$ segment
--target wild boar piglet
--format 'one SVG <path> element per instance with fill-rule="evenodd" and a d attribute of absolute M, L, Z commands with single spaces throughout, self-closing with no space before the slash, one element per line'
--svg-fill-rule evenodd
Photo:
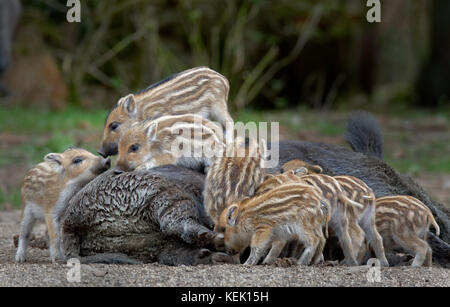
<path fill-rule="evenodd" d="M 238 138 L 235 142 L 228 144 L 222 155 L 218 156 L 212 158 L 212 162 L 208 170 L 203 193 L 204 203 L 206 211 L 216 226 L 220 215 L 225 208 L 233 203 L 253 196 L 259 185 L 263 182 L 265 171 L 265 165 L 267 150 L 265 141 L 261 140 L 258 144 L 255 140 L 251 140 L 246 145 L 243 139 Z"/>
<path fill-rule="evenodd" d="M 212 122 L 197 115 L 191 114 L 186 115 L 164 116 L 154 120 L 135 123 L 127 127 L 123 127 L 122 136 L 119 142 L 119 155 L 116 166 L 114 170 L 117 173 L 142 169 L 147 169 L 162 165 L 173 164 L 201 171 L 208 167 L 211 162 L 212 157 L 223 149 L 224 143 L 224 139 L 222 129 Z"/>
<path fill-rule="evenodd" d="M 352 244 L 352 234 L 357 233 L 359 238 L 363 238 L 364 233 L 357 221 L 351 214 L 352 207 L 363 209 L 363 205 L 347 197 L 346 193 L 337 180 L 330 176 L 322 174 L 307 174 L 309 170 L 305 167 L 300 167 L 278 175 L 267 175 L 265 181 L 261 184 L 256 192 L 257 195 L 269 191 L 278 185 L 291 182 L 301 183 L 315 187 L 321 192 L 322 198 L 327 204 L 331 212 L 330 231 L 330 236 L 337 237 L 344 254 L 346 263 L 350 265 L 358 265 L 357 256 L 359 249 L 355 250 Z"/>
<path fill-rule="evenodd" d="M 231 205 L 222 212 L 217 229 L 224 237 L 226 251 L 238 261 L 241 253 L 249 246 L 251 247 L 250 255 L 245 264 L 250 265 L 256 265 L 270 247 L 269 251 L 262 264 L 272 264 L 280 254 L 287 241 L 297 240 L 302 243 L 305 248 L 302 254 L 298 260 L 298 264 L 306 265 L 319 262 L 322 258 L 322 252 L 326 241 L 323 230 L 327 225 L 330 217 L 327 204 L 321 200 L 321 193 L 316 188 L 301 184 L 285 184 L 261 195 L 246 199 Z"/>
<path fill-rule="evenodd" d="M 229 88 L 229 81 L 222 75 L 207 67 L 202 66 L 186 70 L 168 77 L 163 80 L 152 85 L 137 94 L 129 94 L 119 100 L 116 105 L 107 116 L 105 123 L 101 148 L 97 152 L 105 157 L 118 154 L 118 144 L 125 126 L 136 122 L 155 119 L 163 116 L 174 115 L 196 114 L 204 118 L 217 121 L 227 133 L 232 133 L 233 120 L 228 111 L 227 104 Z M 230 123 L 230 130 L 225 130 Z"/>
<path fill-rule="evenodd" d="M 376 226 L 383 239 L 384 248 L 387 250 L 393 250 L 399 248 L 415 256 L 411 266 L 432 266 L 432 251 L 427 241 L 427 236 L 430 224 L 432 224 L 436 231 L 436 235 L 439 237 L 440 229 L 433 216 L 429 208 L 416 198 L 404 195 L 402 196 L 391 196 L 381 197 L 376 199 Z"/>
<path fill-rule="evenodd" d="M 43 161 L 28 171 L 26 175 L 21 189 L 22 211 L 21 232 L 19 238 L 17 253 L 15 258 L 17 262 L 24 262 L 26 257 L 26 251 L 31 234 L 32 228 L 37 220 L 45 220 L 47 226 L 49 237 L 50 254 L 52 262 L 59 258 L 60 259 L 64 258 L 61 249 L 61 241 L 60 216 L 67 205 L 70 198 L 84 186 L 98 175 L 107 170 L 110 166 L 110 160 L 99 157 L 83 149 L 77 148 L 70 148 L 61 153 L 51 153 L 46 155 Z"/>
<path fill-rule="evenodd" d="M 348 220 L 348 231 L 351 239 L 352 247 L 355 256 L 358 263 L 361 264 L 367 251 L 367 247 L 366 242 L 370 244 L 374 251 L 382 266 L 389 266 L 385 254 L 381 236 L 376 229 L 375 200 L 375 196 L 371 188 L 361 180 L 353 176 L 334 176 L 333 178 L 339 183 L 348 198 L 362 205 L 364 207 L 354 206 L 346 206 L 346 213 Z M 315 174 L 322 173 L 322 168 L 317 165 L 312 165 L 302 160 L 296 159 L 287 162 L 283 165 L 282 169 L 286 174 L 294 172 L 298 176 L 309 174 Z"/>

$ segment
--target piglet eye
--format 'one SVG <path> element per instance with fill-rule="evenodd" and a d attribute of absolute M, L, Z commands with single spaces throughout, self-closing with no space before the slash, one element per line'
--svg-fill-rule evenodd
<path fill-rule="evenodd" d="M 129 151 L 130 153 L 135 152 L 137 152 L 139 150 L 139 146 L 138 144 L 134 144 L 130 146 Z"/>
<path fill-rule="evenodd" d="M 115 122 L 114 122 L 110 124 L 110 129 L 111 131 L 115 131 L 119 126 L 119 123 Z"/>
<path fill-rule="evenodd" d="M 79 164 L 84 160 L 81 158 L 74 158 L 72 161 L 73 164 Z"/>

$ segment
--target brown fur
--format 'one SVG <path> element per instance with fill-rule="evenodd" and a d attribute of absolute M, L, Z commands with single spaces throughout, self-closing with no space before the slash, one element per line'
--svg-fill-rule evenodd
<path fill-rule="evenodd" d="M 65 207 L 69 199 L 86 184 L 99 174 L 108 169 L 110 165 L 110 161 L 94 155 L 83 149 L 71 148 L 61 153 L 51 153 L 45 156 L 44 162 L 40 163 L 28 171 L 26 175 L 21 189 L 22 211 L 22 226 L 19 241 L 19 248 L 15 259 L 19 262 L 23 262 L 25 259 L 27 244 L 30 237 L 32 228 L 36 219 L 44 218 L 46 222 L 48 230 L 50 243 L 50 250 L 52 261 L 56 259 L 59 247 L 60 233 L 58 217 Z"/>
<path fill-rule="evenodd" d="M 224 141 L 221 128 L 216 125 L 212 122 L 197 115 L 191 114 L 186 115 L 168 116 L 164 116 L 154 120 L 140 123 L 136 123 L 128 127 L 124 131 L 119 143 L 119 155 L 115 171 L 118 173 L 125 171 L 131 171 L 137 169 L 146 169 L 157 166 L 169 164 L 175 164 L 194 169 L 199 169 L 209 165 L 211 158 L 206 155 L 206 150 L 211 143 L 213 150 L 221 151 L 224 145 Z M 176 149 L 180 149 L 182 143 L 184 152 L 176 152 L 172 146 L 177 145 Z"/>
<path fill-rule="evenodd" d="M 366 185 L 362 180 L 352 176 L 335 176 L 334 178 L 342 187 L 348 198 L 358 203 L 362 204 L 364 208 L 356 206 L 347 206 L 347 215 L 349 222 L 349 234 L 351 238 L 353 251 L 358 262 L 360 265 L 367 250 L 364 240 L 366 238 L 374 250 L 377 257 L 383 266 L 389 265 L 385 255 L 382 239 L 376 228 L 375 203 L 375 196 L 371 188 Z M 322 168 L 317 165 L 311 165 L 304 161 L 297 159 L 286 162 L 282 167 L 283 171 L 290 170 L 298 175 L 302 175 L 306 173 L 322 173 Z"/>
<path fill-rule="evenodd" d="M 436 234 L 439 235 L 440 230 L 429 208 L 416 198 L 409 196 L 388 196 L 376 199 L 376 226 L 383 239 L 385 249 L 390 250 L 397 248 L 401 248 L 405 251 L 414 254 L 415 256 L 412 266 L 432 266 L 432 251 L 427 242 L 427 234 L 431 223 L 436 230 Z"/>
<path fill-rule="evenodd" d="M 253 196 L 258 186 L 262 183 L 265 172 L 266 146 L 265 142 L 261 142 L 258 146 L 253 140 L 245 149 L 239 141 L 228 146 L 226 151 L 222 156 L 214 157 L 207 173 L 203 195 L 205 208 L 207 213 L 212 219 L 214 224 L 217 225 L 219 217 L 223 210 L 229 205 L 245 198 Z M 244 154 L 239 154 L 239 149 L 243 150 Z"/>
<path fill-rule="evenodd" d="M 352 228 L 357 229 L 356 232 L 363 233 L 356 220 L 352 219 L 349 209 L 355 206 L 362 207 L 362 205 L 348 198 L 344 190 L 340 185 L 333 177 L 321 174 L 304 175 L 307 169 L 303 169 L 302 172 L 295 175 L 293 170 L 286 173 L 268 177 L 266 181 L 262 183 L 257 191 L 257 195 L 270 190 L 278 185 L 292 182 L 296 182 L 311 185 L 319 189 L 322 193 L 324 200 L 326 200 L 331 212 L 331 217 L 330 230 L 332 231 L 330 236 L 334 236 L 338 237 L 345 256 L 346 263 L 352 265 L 356 265 L 357 261 L 355 256 L 355 252 L 352 245 L 350 233 Z"/>
<path fill-rule="evenodd" d="M 257 191 L 256 189 L 255 195 L 259 195 L 267 192 L 283 184 L 296 183 L 302 183 L 302 180 L 295 173 L 294 175 L 294 171 L 290 171 L 282 174 L 276 174 L 278 175 L 270 174 L 266 174 L 264 178 L 264 181 L 259 185 Z"/>
<path fill-rule="evenodd" d="M 236 257 L 243 252 L 246 247 L 250 245 L 251 253 L 245 264 L 255 266 L 268 248 L 271 248 L 262 264 L 271 264 L 276 260 L 284 246 L 289 240 L 296 239 L 305 245 L 305 250 L 297 263 L 307 265 L 311 262 L 316 263 L 321 259 L 322 251 L 326 241 L 322 230 L 328 222 L 329 217 L 328 210 L 323 210 L 324 204 L 321 200 L 321 194 L 319 190 L 313 187 L 302 184 L 284 184 L 266 193 L 233 204 L 223 211 L 219 220 L 218 231 L 224 234 L 225 245 L 228 252 Z"/>
<path fill-rule="evenodd" d="M 363 209 L 356 206 L 349 206 L 347 211 L 350 222 L 350 226 L 355 225 L 354 220 L 362 228 L 352 227 L 349 228 L 353 248 L 359 264 L 361 262 L 366 252 L 365 238 L 373 249 L 382 266 L 389 266 L 384 250 L 382 237 L 378 232 L 376 226 L 376 210 L 375 196 L 371 188 L 366 185 L 362 180 L 352 176 L 335 176 L 334 178 L 336 179 L 345 191 L 348 198 L 363 205 Z"/>
<path fill-rule="evenodd" d="M 165 81 L 142 92 L 134 95 L 130 94 L 120 99 L 115 107 L 108 116 L 105 123 L 101 149 L 98 152 L 104 156 L 113 155 L 117 153 L 121 130 L 124 125 L 149 119 L 155 119 L 162 116 L 171 115 L 195 114 L 210 119 L 217 120 L 225 130 L 227 122 L 233 123 L 233 120 L 229 114 L 227 104 L 229 86 L 228 81 L 225 77 L 214 71 L 206 67 L 197 67 L 182 72 L 169 78 Z"/>

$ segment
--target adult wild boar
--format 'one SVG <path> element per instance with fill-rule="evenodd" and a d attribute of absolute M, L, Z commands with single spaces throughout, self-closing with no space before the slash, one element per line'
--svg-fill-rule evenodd
<path fill-rule="evenodd" d="M 69 206 L 62 219 L 66 239 L 64 244 L 68 254 L 84 256 L 107 252 L 119 252 L 147 262 L 157 261 L 170 264 L 188 264 L 221 262 L 230 260 L 223 254 L 201 249 L 220 244 L 220 240 L 215 233 L 210 230 L 211 222 L 206 216 L 202 202 L 201 194 L 203 187 L 204 175 L 184 168 L 170 165 L 151 169 L 145 172 L 136 172 L 124 173 L 116 176 L 110 171 L 98 177 L 71 199 Z M 381 133 L 377 123 L 366 114 L 356 113 L 350 117 L 347 132 L 347 137 L 354 151 L 340 146 L 301 141 L 281 141 L 279 145 L 280 153 L 279 166 L 268 172 L 277 172 L 284 163 L 293 159 L 300 159 L 314 165 L 320 165 L 326 175 L 351 175 L 363 180 L 374 192 L 377 197 L 392 195 L 410 195 L 420 200 L 430 208 L 441 230 L 440 238 L 430 232 L 428 237 L 433 253 L 433 261 L 447 267 L 450 265 L 450 235 L 449 212 L 444 206 L 435 202 L 410 178 L 399 174 L 381 159 L 383 151 Z"/>
<path fill-rule="evenodd" d="M 12 42 L 12 38 L 20 16 L 21 12 L 21 5 L 19 0 L 2 0 L 0 3 L 0 79 L 4 73 L 7 69 L 11 62 Z M 0 95 L 3 96 L 8 94 L 8 91 L 5 86 L 0 83 Z"/>

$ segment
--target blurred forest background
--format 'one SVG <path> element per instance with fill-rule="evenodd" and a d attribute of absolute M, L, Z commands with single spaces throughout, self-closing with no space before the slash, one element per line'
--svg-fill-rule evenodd
<path fill-rule="evenodd" d="M 230 82 L 229 106 L 235 120 L 280 121 L 282 138 L 311 140 L 345 145 L 343 134 L 349 110 L 360 109 L 374 112 L 385 130 L 386 160 L 400 171 L 410 174 L 433 191 L 432 195 L 444 202 L 450 203 L 450 39 L 450 0 L 381 0 L 381 23 L 369 23 L 366 19 L 366 0 L 100 0 L 81 0 L 81 23 L 70 23 L 65 19 L 68 8 L 65 0 L 21 0 L 22 12 L 12 45 L 12 60 L 0 83 L 9 91 L 0 101 L 0 208 L 18 207 L 19 189 L 25 171 L 50 151 L 61 151 L 70 145 L 82 146 L 94 152 L 99 145 L 105 116 L 119 98 L 131 92 L 135 92 L 172 74 L 195 66 L 206 65 L 226 76 Z"/>

